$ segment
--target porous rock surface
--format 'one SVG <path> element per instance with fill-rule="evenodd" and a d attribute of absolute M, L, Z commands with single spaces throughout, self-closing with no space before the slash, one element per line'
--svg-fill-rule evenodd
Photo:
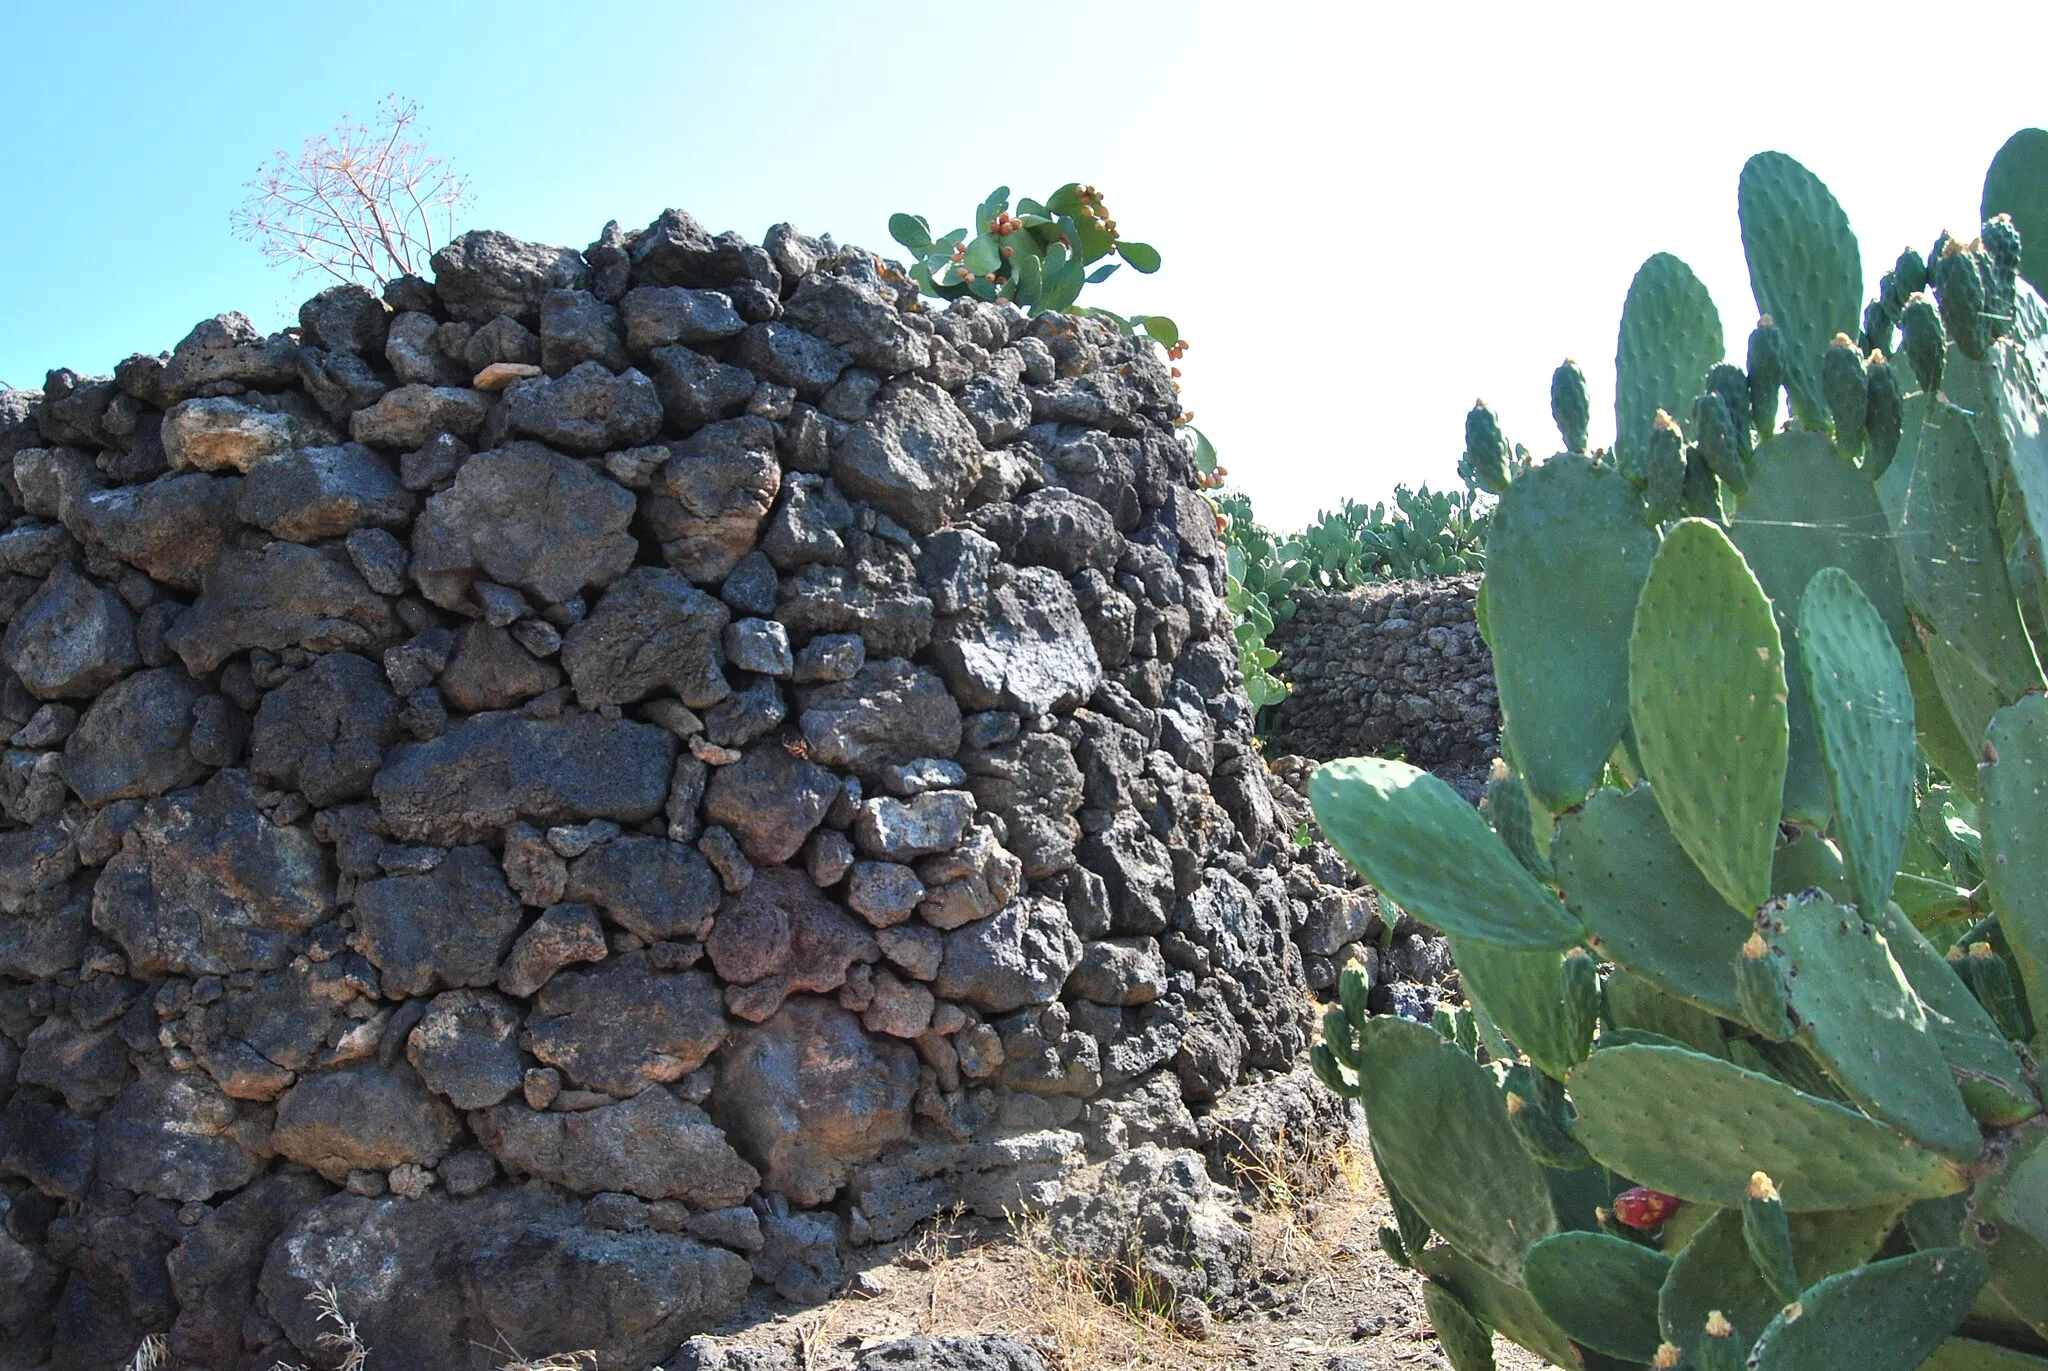
<path fill-rule="evenodd" d="M 1454 784 L 1484 783 L 1486 764 L 1499 753 L 1500 716 L 1491 655 L 1477 628 L 1475 601 L 1481 577 L 1466 575 L 1421 581 L 1391 582 L 1336 593 L 1309 589 L 1295 592 L 1296 613 L 1276 628 L 1268 643 L 1281 654 L 1277 669 L 1291 685 L 1291 695 L 1273 710 L 1272 729 L 1275 750 L 1325 760 L 1355 755 L 1399 755 L 1423 769 L 1445 769 Z"/>
<path fill-rule="evenodd" d="M 969 301 L 938 311 L 874 256 L 777 225 L 759 247 L 672 210 L 637 234 L 611 227 L 584 252 L 470 232 L 435 256 L 437 279 L 325 290 L 274 336 L 229 313 L 104 378 L 53 370 L 41 391 L 0 391 L 0 1198 L 0 1371 L 113 1371 L 158 1333 L 176 1367 L 334 1366 L 309 1291 L 330 1286 L 383 1365 L 470 1369 L 591 1346 L 605 1371 L 643 1371 L 737 1308 L 752 1281 L 810 1300 L 840 1284 L 843 1253 L 958 1204 L 990 1216 L 1057 1203 L 1076 1168 L 1135 1147 L 1122 1198 L 1075 1202 L 1194 1251 L 1177 1286 L 1198 1297 L 1229 1289 L 1232 1238 L 1200 1171 L 1201 1119 L 1296 1064 L 1312 1030 L 1306 987 L 1383 942 L 1377 910 L 1321 846 L 1297 850 L 1298 798 L 1269 785 L 1236 673 L 1215 524 L 1173 423 L 1178 397 L 1157 353 L 1098 322 Z"/>

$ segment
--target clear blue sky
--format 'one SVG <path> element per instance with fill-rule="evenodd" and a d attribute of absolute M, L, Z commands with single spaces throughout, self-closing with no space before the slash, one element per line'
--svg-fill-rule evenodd
<path fill-rule="evenodd" d="M 1548 451 L 1547 374 L 1562 355 L 1578 357 L 1594 386 L 1596 442 L 1611 425 L 1612 354 L 1618 309 L 1635 266 L 1658 249 L 1685 256 L 1712 289 L 1737 351 L 1753 318 L 1734 217 L 1735 176 L 1748 153 L 1775 146 L 1827 179 L 1858 229 L 1872 281 L 1903 245 L 1972 226 L 1984 164 L 2011 130 L 2048 123 L 2048 4 L 1983 4 L 1953 13 L 1915 5 L 1794 3 L 1684 7 L 1174 3 L 1011 6 L 763 0 L 742 4 L 62 4 L 0 3 L 8 44 L 0 93 L 0 380 L 35 386 L 52 365 L 104 372 L 128 352 L 169 348 L 197 320 L 231 307 L 276 328 L 319 283 L 295 282 L 228 234 L 227 217 L 264 156 L 398 92 L 422 102 L 429 143 L 474 182 L 468 225 L 581 247 L 611 218 L 640 226 L 671 204 L 755 238 L 778 219 L 885 250 L 887 214 L 908 208 L 950 228 L 997 181 L 1038 196 L 1073 178 L 1101 186 L 1123 229 L 1165 253 L 1159 276 L 1110 282 L 1103 304 L 1173 314 L 1190 340 L 1185 397 L 1269 522 L 1296 525 L 1344 497 L 1382 498 L 1397 481 L 1452 480 L 1465 408 L 1480 394 L 1500 408 L 1511 437 Z"/>

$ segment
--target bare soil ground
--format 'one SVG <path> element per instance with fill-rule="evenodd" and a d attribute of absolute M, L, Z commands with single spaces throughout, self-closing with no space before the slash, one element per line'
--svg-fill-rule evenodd
<path fill-rule="evenodd" d="M 897 1244 L 876 1248 L 849 1283 L 849 1293 L 820 1308 L 798 1309 L 760 1292 L 742 1317 L 718 1332 L 729 1345 L 780 1345 L 800 1371 L 838 1371 L 869 1343 L 911 1335 L 1008 1334 L 1037 1348 L 1057 1371 L 1133 1371 L 1137 1368 L 1240 1368 L 1257 1371 L 1449 1371 L 1424 1312 L 1419 1275 L 1394 1263 L 1377 1246 L 1377 1229 L 1395 1220 L 1366 1151 L 1349 1145 L 1317 1161 L 1313 1174 L 1259 1178 L 1252 1309 L 1230 1319 L 1176 1321 L 1162 1314 L 1138 1312 L 1100 1298 L 1090 1270 L 1045 1248 L 1038 1227 L 957 1217 L 935 1219 Z M 1501 1371 L 1538 1371 L 1543 1361 L 1499 1339 L 1495 1352 Z"/>

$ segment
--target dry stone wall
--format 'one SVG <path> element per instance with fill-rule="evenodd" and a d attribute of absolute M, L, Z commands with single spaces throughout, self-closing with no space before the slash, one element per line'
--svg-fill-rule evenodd
<path fill-rule="evenodd" d="M 1366 586 L 1345 592 L 1297 591 L 1294 617 L 1278 626 L 1269 643 L 1281 654 L 1278 669 L 1291 686 L 1291 694 L 1276 710 L 1272 732 L 1274 751 L 1325 760 L 1353 755 L 1399 755 L 1417 766 L 1443 771 L 1468 787 L 1485 782 L 1485 764 L 1498 754 L 1500 721 L 1490 653 L 1478 630 L 1474 603 L 1481 577 L 1470 575 Z"/>
<path fill-rule="evenodd" d="M 969 302 L 934 312 L 889 264 L 779 224 L 758 246 L 676 212 L 578 251 L 469 232 L 434 257 L 436 279 L 325 290 L 276 336 L 228 313 L 103 378 L 53 371 L 42 391 L 0 392 L 0 739 L 0 1369 L 111 1370 L 157 1333 L 178 1367 L 333 1365 L 309 1291 L 330 1286 L 386 1364 L 450 1369 L 594 1346 L 604 1368 L 647 1368 L 764 1282 L 797 1299 L 831 1292 L 848 1246 L 891 1238 L 954 1203 L 990 1214 L 1051 1199 L 1083 1156 L 1213 1143 L 1205 1115 L 1250 1118 L 1231 1087 L 1294 1066 L 1310 1032 L 1304 970 L 1377 935 L 1372 903 L 1327 865 L 1298 861 L 1256 753 L 1232 652 L 1215 524 L 1172 423 L 1178 396 L 1156 355 L 1098 323 Z"/>

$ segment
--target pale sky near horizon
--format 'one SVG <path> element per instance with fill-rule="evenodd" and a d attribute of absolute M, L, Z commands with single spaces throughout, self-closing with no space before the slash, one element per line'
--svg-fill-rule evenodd
<path fill-rule="evenodd" d="M 430 145 L 471 178 L 477 199 L 461 225 L 583 247 L 611 217 L 637 227 L 671 204 L 755 239 L 779 219 L 890 253 L 885 220 L 899 208 L 952 228 L 996 182 L 1039 197 L 1073 178 L 1101 187 L 1123 231 L 1161 249 L 1158 276 L 1121 275 L 1088 296 L 1113 309 L 1171 314 L 1189 339 L 1184 398 L 1266 523 L 1294 528 L 1345 498 L 1384 499 L 1397 482 L 1453 483 L 1465 409 L 1483 395 L 1518 442 L 1549 452 L 1548 374 L 1564 355 L 1579 359 L 1593 388 L 1595 443 L 1611 434 L 1614 331 L 1630 276 L 1653 251 L 1678 253 L 1710 287 L 1737 358 L 1754 316 L 1735 218 L 1735 180 L 1747 155 L 1769 147 L 1794 155 L 1828 182 L 1858 232 L 1871 285 L 1904 246 L 1974 229 L 1984 167 L 2013 130 L 2048 125 L 2048 4 L 1990 3 L 1952 12 L 1923 4 L 1455 5 L 1096 3 L 1082 25 L 1065 8 L 773 0 L 598 9 L 505 0 L 488 8 L 418 5 L 0 3 L 9 43 L 0 85 L 0 380 L 34 387 L 49 366 L 103 373 L 128 352 L 168 349 L 199 319 L 230 308 L 280 328 L 321 282 L 290 279 L 228 233 L 227 217 L 263 157 L 398 92 L 421 102 Z"/>

